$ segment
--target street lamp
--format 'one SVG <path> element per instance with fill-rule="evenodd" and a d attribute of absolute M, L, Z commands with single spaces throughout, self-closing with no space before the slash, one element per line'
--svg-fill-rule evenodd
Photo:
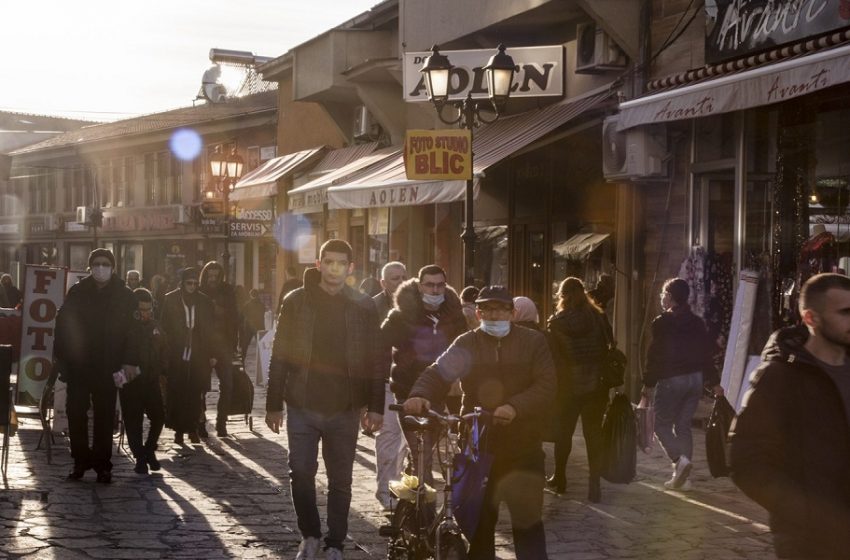
<path fill-rule="evenodd" d="M 449 101 L 449 93 L 453 66 L 446 55 L 440 54 L 437 44 L 432 47 L 432 54 L 426 58 L 420 72 L 425 75 L 425 83 L 429 99 L 435 106 L 439 119 L 444 123 L 450 125 L 458 124 L 460 128 L 469 129 L 471 138 L 473 129 L 482 123 L 487 124 L 499 119 L 511 92 L 515 70 L 515 64 L 512 58 L 505 53 L 505 45 L 499 44 L 497 53 L 492 56 L 484 68 L 488 91 L 488 106 L 472 99 L 470 91 L 463 101 Z M 473 210 L 474 196 L 473 179 L 469 178 L 466 185 L 465 210 L 465 227 L 461 237 L 464 244 L 464 285 L 472 285 L 474 281 L 474 254 L 477 237 L 473 224 Z M 447 119 L 443 115 L 443 109 L 448 103 L 457 110 L 457 117 Z M 480 111 L 491 109 L 495 116 L 486 119 Z"/>
<path fill-rule="evenodd" d="M 236 152 L 235 146 L 229 155 L 222 154 L 220 148 L 216 149 L 209 162 L 212 176 L 216 179 L 214 190 L 207 190 L 204 197 L 209 201 L 223 196 L 224 208 L 224 250 L 222 258 L 226 270 L 230 273 L 230 255 L 229 250 L 230 228 L 230 218 L 229 195 L 234 189 L 236 183 L 242 175 L 244 167 L 244 161 Z"/>

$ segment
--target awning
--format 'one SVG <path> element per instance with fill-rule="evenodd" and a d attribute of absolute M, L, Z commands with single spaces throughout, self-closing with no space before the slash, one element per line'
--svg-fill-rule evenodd
<path fill-rule="evenodd" d="M 315 163 L 326 149 L 321 147 L 293 153 L 271 159 L 267 161 L 257 168 L 248 173 L 236 183 L 234 190 L 228 198 L 232 201 L 273 196 L 278 193 L 277 182 L 278 180 L 298 171 L 311 164 Z"/>
<path fill-rule="evenodd" d="M 618 126 L 621 130 L 640 125 L 703 117 L 772 104 L 812 93 L 839 84 L 850 82 L 850 45 L 843 46 L 729 75 L 625 102 L 620 105 L 620 117 Z"/>
<path fill-rule="evenodd" d="M 381 149 L 364 155 L 334 170 L 329 171 L 318 177 L 306 183 L 288 191 L 288 210 L 295 213 L 302 213 L 319 212 L 323 210 L 323 205 L 328 202 L 327 189 L 331 186 L 399 152 L 399 147 Z"/>
<path fill-rule="evenodd" d="M 346 183 L 329 187 L 327 191 L 329 208 L 362 208 L 392 206 L 405 206 L 449 202 L 465 199 L 465 181 L 413 181 L 407 179 L 401 150 L 397 154 L 362 174 L 353 175 Z M 473 134 L 473 175 L 479 175 L 488 168 L 587 111 L 599 105 L 613 95 L 607 89 L 603 92 L 591 94 L 513 116 L 504 117 L 492 124 L 483 126 Z M 476 198 L 479 187 L 476 179 L 475 192 Z"/>
<path fill-rule="evenodd" d="M 561 257 L 576 260 L 580 260 L 588 255 L 595 250 L 608 238 L 610 234 L 602 233 L 583 233 L 574 235 L 565 241 L 557 243 L 553 246 L 553 250 Z"/>

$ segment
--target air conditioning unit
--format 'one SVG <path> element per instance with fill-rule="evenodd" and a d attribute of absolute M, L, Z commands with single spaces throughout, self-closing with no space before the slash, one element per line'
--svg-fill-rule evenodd
<path fill-rule="evenodd" d="M 613 181 L 625 179 L 634 180 L 661 179 L 666 177 L 667 173 L 666 165 L 667 153 L 666 128 L 662 125 L 651 125 L 627 129 L 621 131 L 617 130 L 619 116 L 615 115 L 605 118 L 602 129 L 603 141 L 602 151 L 603 159 L 603 174 L 606 180 Z"/>
<path fill-rule="evenodd" d="M 379 133 L 379 126 L 365 105 L 359 105 L 355 110 L 352 135 L 354 139 L 376 139 Z"/>
<path fill-rule="evenodd" d="M 595 74 L 608 71 L 625 69 L 627 62 L 627 58 L 624 52 L 613 39 L 594 23 L 577 23 L 577 36 L 575 73 Z"/>
<path fill-rule="evenodd" d="M 89 225 L 90 221 L 91 209 L 87 207 L 83 206 L 78 206 L 76 209 L 76 217 L 75 222 L 79 224 Z"/>
<path fill-rule="evenodd" d="M 176 222 L 178 224 L 193 224 L 192 216 L 193 217 L 192 211 L 192 207 L 186 206 L 178 206 L 178 216 Z"/>

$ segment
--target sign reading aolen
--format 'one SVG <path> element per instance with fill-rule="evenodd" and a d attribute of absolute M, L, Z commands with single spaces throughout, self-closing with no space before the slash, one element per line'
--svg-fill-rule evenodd
<path fill-rule="evenodd" d="M 464 129 L 446 129 L 444 130 L 410 130 L 406 132 L 404 156 L 406 175 L 409 180 L 472 180 L 472 144 L 471 131 Z"/>
<path fill-rule="evenodd" d="M 18 381 L 18 404 L 33 405 L 38 403 L 45 383 L 51 372 L 56 313 L 64 300 L 66 281 L 66 269 L 26 265 L 22 314 L 22 330 L 21 351 Z"/>

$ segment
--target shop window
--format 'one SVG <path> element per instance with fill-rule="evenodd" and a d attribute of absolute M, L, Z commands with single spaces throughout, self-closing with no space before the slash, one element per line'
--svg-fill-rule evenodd
<path fill-rule="evenodd" d="M 736 138 L 735 113 L 726 113 L 721 115 L 695 120 L 696 162 L 705 162 L 733 158 L 735 154 Z"/>
<path fill-rule="evenodd" d="M 124 189 L 121 198 L 125 206 L 132 206 L 134 201 L 135 177 L 135 161 L 133 157 L 127 157 L 123 159 L 124 173 Z"/>
<path fill-rule="evenodd" d="M 474 262 L 475 282 L 476 286 L 495 285 L 509 285 L 509 277 L 508 229 L 506 225 L 495 225 L 475 228 L 477 239 Z"/>
<path fill-rule="evenodd" d="M 379 279 L 382 267 L 388 262 L 389 244 L 389 219 L 391 208 L 374 208 L 369 210 L 368 219 L 369 228 L 368 229 L 368 274 Z"/>
<path fill-rule="evenodd" d="M 145 205 L 156 205 L 156 184 L 156 172 L 155 159 L 156 155 L 152 153 L 148 153 L 144 155 L 144 173 L 145 195 Z"/>
<path fill-rule="evenodd" d="M 126 191 L 126 186 L 124 176 L 124 169 L 121 159 L 116 159 L 111 161 L 111 195 L 112 205 L 116 207 L 123 207 Z"/>
<path fill-rule="evenodd" d="M 155 203 L 158 205 L 166 204 L 168 201 L 168 187 L 170 171 L 169 152 L 160 152 L 156 154 L 156 190 Z"/>
<path fill-rule="evenodd" d="M 170 156 L 171 166 L 171 176 L 170 180 L 171 184 L 170 195 L 170 202 L 173 204 L 180 204 L 182 197 L 183 169 L 183 164 L 181 160 L 173 156 Z"/>
<path fill-rule="evenodd" d="M 549 202 L 549 190 L 552 178 L 551 161 L 547 158 L 535 158 L 527 157 L 517 162 L 514 168 L 513 178 L 514 196 L 514 217 L 546 216 L 547 212 L 547 206 Z"/>

